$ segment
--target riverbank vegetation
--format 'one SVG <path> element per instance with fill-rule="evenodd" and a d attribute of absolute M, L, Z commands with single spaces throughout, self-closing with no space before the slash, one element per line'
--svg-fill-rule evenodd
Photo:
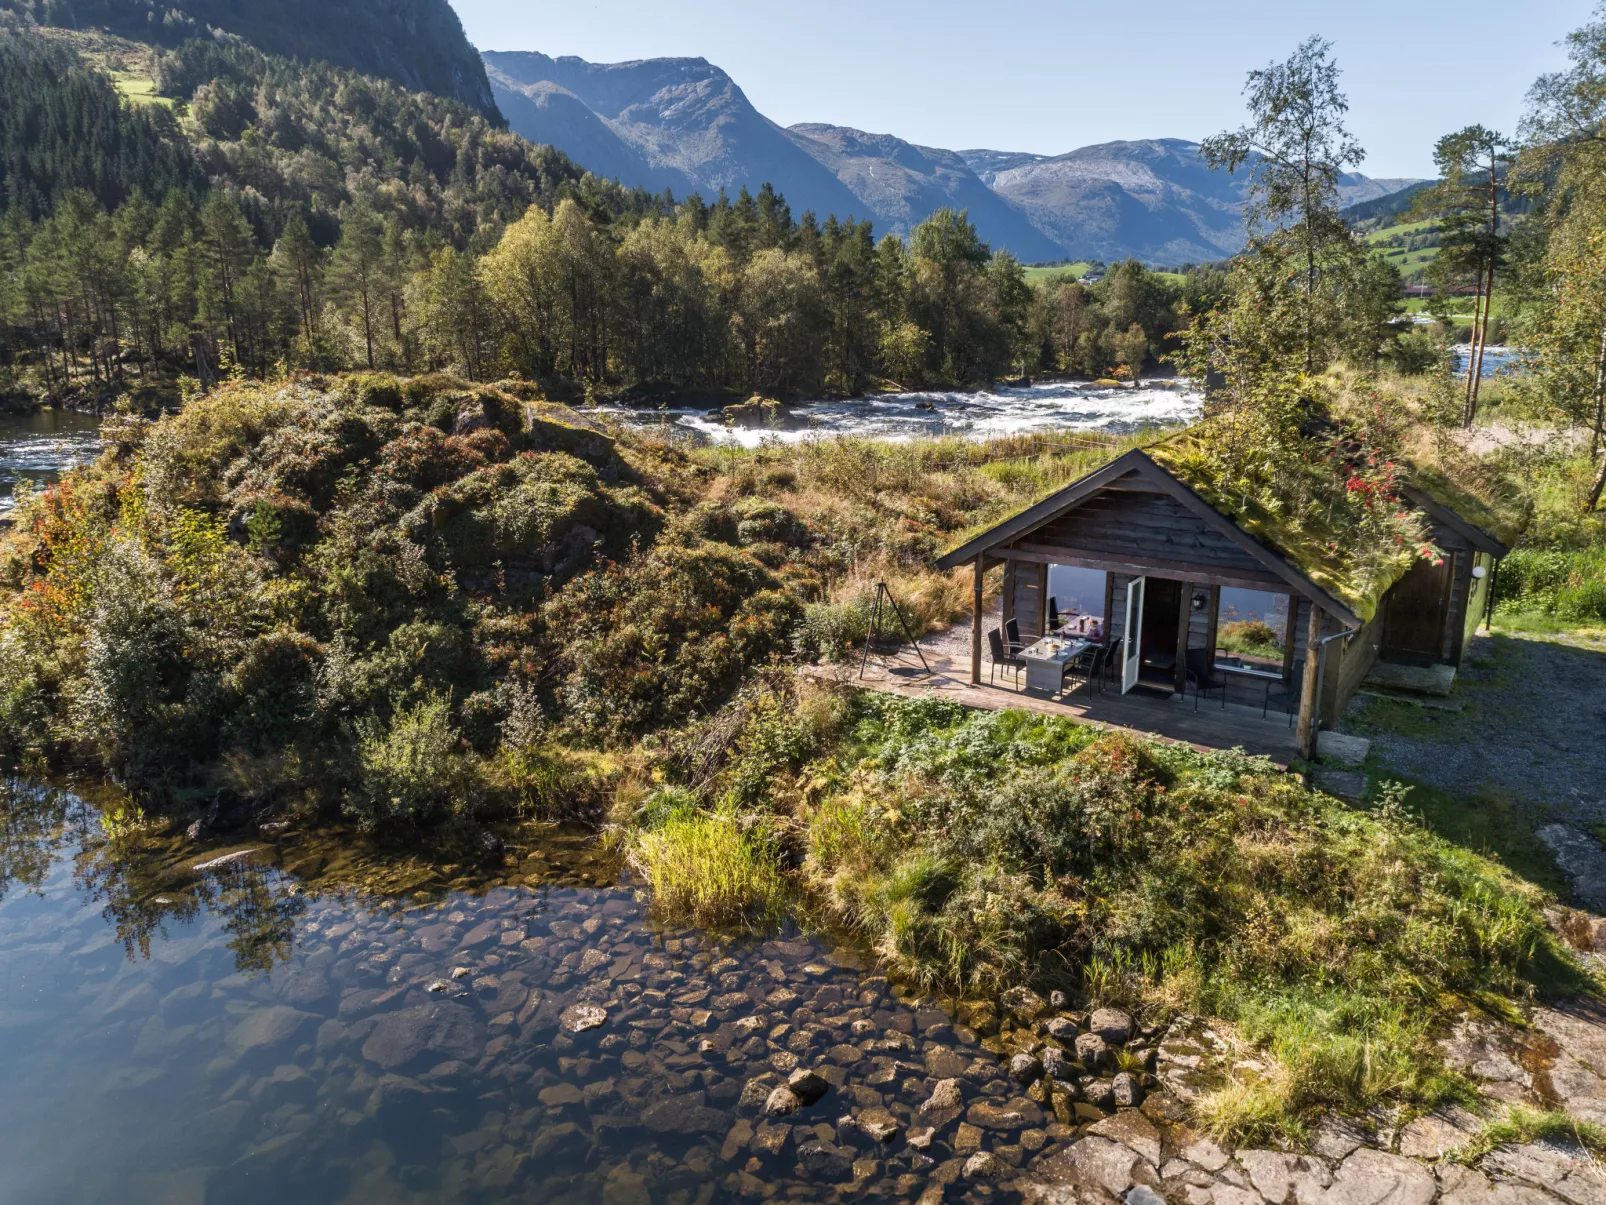
<path fill-rule="evenodd" d="M 779 877 L 802 910 L 867 942 L 901 977 L 944 992 L 988 999 L 1013 984 L 1064 990 L 1088 1004 L 1126 1007 L 1157 1024 L 1184 1012 L 1225 1018 L 1261 1053 L 1259 1064 L 1215 1085 L 1197 1107 L 1203 1123 L 1241 1140 L 1296 1137 L 1303 1120 L 1320 1109 L 1433 1104 L 1463 1091 L 1440 1067 L 1432 1036 L 1464 1010 L 1585 982 L 1544 923 L 1545 895 L 1495 862 L 1439 839 L 1413 818 L 1408 793 L 1394 790 L 1374 810 L 1354 810 L 1253 759 L 1230 753 L 1204 754 L 1024 712 L 976 712 L 938 700 L 911 700 L 776 679 L 747 689 L 691 743 L 705 756 L 667 761 L 674 783 L 617 805 L 633 860 L 655 882 L 696 866 L 700 882 L 723 885 L 722 919 L 769 914 Z M 669 887 L 658 906 L 681 915 L 687 888 Z M 746 900 L 731 888 L 751 882 Z"/>

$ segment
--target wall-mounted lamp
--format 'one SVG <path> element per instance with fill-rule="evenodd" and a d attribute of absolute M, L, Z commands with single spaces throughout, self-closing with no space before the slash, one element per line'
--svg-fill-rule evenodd
<path fill-rule="evenodd" d="M 1475 565 L 1471 571 L 1471 576 L 1477 580 L 1481 580 L 1487 576 L 1487 568 L 1482 565 Z"/>
<path fill-rule="evenodd" d="M 1197 611 L 1201 611 L 1205 610 L 1208 604 L 1208 594 L 1201 592 L 1197 592 L 1192 596 L 1191 605 L 1193 610 Z"/>

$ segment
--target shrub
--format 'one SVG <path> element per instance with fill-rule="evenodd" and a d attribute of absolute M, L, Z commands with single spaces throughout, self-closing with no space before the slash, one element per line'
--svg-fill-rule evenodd
<path fill-rule="evenodd" d="M 1221 624 L 1218 630 L 1218 647 L 1232 652 L 1269 657 L 1281 657 L 1283 653 L 1281 636 L 1268 624 L 1260 620 L 1240 620 Z"/>
<path fill-rule="evenodd" d="M 477 801 L 477 775 L 459 751 L 459 736 L 452 722 L 449 700 L 435 694 L 414 705 L 398 709 L 385 724 L 375 718 L 364 718 L 357 723 L 358 784 L 347 796 L 347 811 L 366 827 L 433 822 L 450 815 L 469 813 Z"/>

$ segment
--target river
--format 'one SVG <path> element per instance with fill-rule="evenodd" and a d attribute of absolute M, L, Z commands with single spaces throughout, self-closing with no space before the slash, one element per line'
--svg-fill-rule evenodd
<path fill-rule="evenodd" d="M 91 462 L 100 450 L 99 417 L 68 410 L 45 409 L 29 415 L 0 414 L 0 514 L 14 507 L 14 488 L 21 479 L 42 485 L 57 480 L 65 470 Z"/>
<path fill-rule="evenodd" d="M 776 423 L 754 427 L 729 427 L 717 410 L 706 407 L 667 406 L 661 409 L 604 407 L 622 421 L 639 426 L 661 425 L 715 443 L 735 442 L 749 448 L 767 442 L 795 442 L 833 434 L 899 440 L 950 435 L 979 439 L 1062 430 L 1126 432 L 1150 426 L 1184 423 L 1200 416 L 1201 398 L 1173 380 L 1135 387 L 1100 387 L 1088 381 L 1064 381 L 969 392 L 915 392 L 803 403 L 787 407 Z"/>
<path fill-rule="evenodd" d="M 516 1202 L 702 1205 L 757 1196 L 828 1202 L 850 1194 L 911 1200 L 954 1155 L 952 1128 L 921 1150 L 909 1138 L 938 1077 L 961 1077 L 967 1095 L 1026 1110 L 1026 1118 L 985 1139 L 1002 1158 L 1019 1162 L 1057 1129 L 1004 1075 L 999 1062 L 934 1002 L 905 998 L 850 951 L 796 931 L 728 944 L 696 930 L 658 927 L 589 834 L 561 832 L 454 866 L 385 858 L 346 838 L 319 844 L 288 828 L 250 834 L 245 846 L 203 850 L 176 836 L 107 833 L 100 811 L 73 793 L 12 782 L 0 789 L 0 1202 L 168 1205 L 353 1202 Z M 797 1066 L 816 1069 L 830 1087 L 815 1104 L 769 1123 L 758 1116 L 760 1101 Z"/>

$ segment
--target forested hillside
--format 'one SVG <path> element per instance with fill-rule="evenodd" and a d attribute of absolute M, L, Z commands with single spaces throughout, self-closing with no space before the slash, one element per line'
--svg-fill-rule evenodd
<path fill-rule="evenodd" d="M 483 68 L 448 0 L 186 0 L 181 4 L 158 3 L 154 0 L 0 0 L 0 13 L 8 13 L 21 22 L 80 30 L 99 29 L 170 48 L 193 39 L 211 40 L 221 33 L 243 40 L 267 54 L 334 64 L 393 81 L 411 90 L 426 91 L 465 102 L 498 123 L 500 118 Z"/>
<path fill-rule="evenodd" d="M 170 50 L 97 35 L 44 30 L 9 37 L 0 144 L 11 148 L 0 289 L 0 387 L 36 396 L 103 395 L 191 376 L 207 386 L 231 370 L 261 376 L 273 368 L 451 370 L 481 381 L 516 373 L 562 397 L 667 389 L 779 395 L 861 391 L 888 380 L 911 386 L 981 383 L 1019 372 L 1140 373 L 1164 348 L 1182 291 L 1132 264 L 1091 289 L 1072 283 L 1034 292 L 1016 258 L 991 250 L 964 215 L 944 209 L 903 239 L 877 236 L 870 224 L 796 214 L 775 191 L 677 203 L 596 179 L 552 148 L 532 146 L 464 105 L 339 68 L 272 57 L 235 40 L 186 42 Z"/>

